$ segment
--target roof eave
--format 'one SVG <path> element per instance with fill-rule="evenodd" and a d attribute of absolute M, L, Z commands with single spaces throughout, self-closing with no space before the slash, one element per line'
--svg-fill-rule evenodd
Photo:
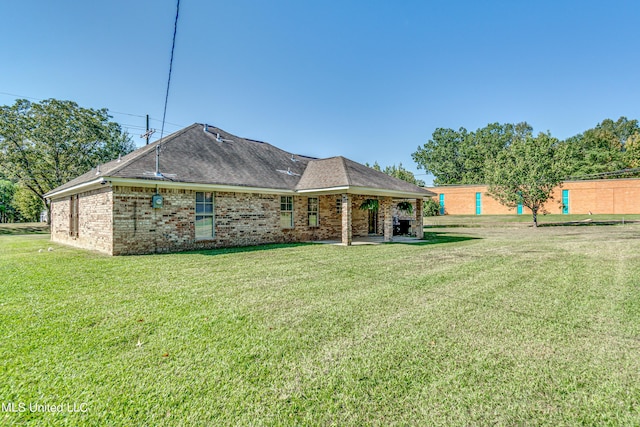
<path fill-rule="evenodd" d="M 415 192 L 368 187 L 352 186 L 338 186 L 334 187 L 309 189 L 303 189 L 297 190 L 297 193 L 304 194 L 339 194 L 343 193 L 352 194 L 357 194 L 388 197 L 405 198 L 423 198 L 435 196 L 436 194 L 424 189 L 424 192 Z"/>
<path fill-rule="evenodd" d="M 54 190 L 45 194 L 44 197 L 48 199 L 51 199 L 63 197 L 67 195 L 75 194 L 82 191 L 88 191 L 97 188 L 99 188 L 107 183 L 103 177 L 98 177 L 96 179 L 82 183 L 60 190 Z"/>
<path fill-rule="evenodd" d="M 199 183 L 181 182 L 176 182 L 160 180 L 111 177 L 105 176 L 92 181 L 84 183 L 58 191 L 45 194 L 45 198 L 53 199 L 62 197 L 99 188 L 107 184 L 111 186 L 118 185 L 126 186 L 147 187 L 153 188 L 157 186 L 161 188 L 186 189 L 230 192 L 253 193 L 280 194 L 295 194 L 295 190 L 285 189 L 269 188 L 228 185 Z"/>

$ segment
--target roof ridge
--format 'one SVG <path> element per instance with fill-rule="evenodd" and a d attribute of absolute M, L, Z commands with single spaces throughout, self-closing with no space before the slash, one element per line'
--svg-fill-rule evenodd
<path fill-rule="evenodd" d="M 347 159 L 343 156 L 335 156 L 340 160 L 345 175 L 347 184 L 350 186 L 353 184 L 346 162 Z"/>

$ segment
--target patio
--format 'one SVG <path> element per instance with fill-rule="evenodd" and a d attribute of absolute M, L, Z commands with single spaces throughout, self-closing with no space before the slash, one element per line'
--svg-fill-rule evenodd
<path fill-rule="evenodd" d="M 408 244 L 421 242 L 422 240 L 415 237 L 407 236 L 394 236 L 391 242 L 384 242 L 384 236 L 376 235 L 370 235 L 372 236 L 360 237 L 354 237 L 352 241 L 352 245 L 376 245 L 386 243 L 406 243 Z M 319 241 L 313 241 L 309 243 L 327 244 L 338 245 L 345 245 L 339 240 L 323 240 Z"/>

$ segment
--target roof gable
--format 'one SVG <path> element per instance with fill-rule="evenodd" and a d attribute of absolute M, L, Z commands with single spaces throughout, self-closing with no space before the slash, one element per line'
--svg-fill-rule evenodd
<path fill-rule="evenodd" d="M 310 161 L 295 190 L 299 191 L 318 190 L 329 188 L 355 187 L 363 189 L 381 190 L 419 194 L 426 196 L 433 194 L 419 187 L 341 156 Z"/>

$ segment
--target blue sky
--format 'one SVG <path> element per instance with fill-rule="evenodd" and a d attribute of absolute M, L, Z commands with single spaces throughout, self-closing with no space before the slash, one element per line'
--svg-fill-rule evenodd
<path fill-rule="evenodd" d="M 420 174 L 410 156 L 439 127 L 476 129 L 491 123 L 529 122 L 536 131 L 548 131 L 562 139 L 593 127 L 605 118 L 640 118 L 640 2 L 634 1 L 374 1 L 242 1 L 181 0 L 165 135 L 195 122 L 207 122 L 237 135 L 266 141 L 289 151 L 319 157 L 342 155 L 363 163 L 377 161 L 383 166 L 399 163 Z M 107 108 L 141 146 L 145 114 L 149 114 L 159 137 L 169 63 L 176 1 L 113 0 L 105 2 L 25 0 L 0 3 L 0 54 L 0 105 L 12 105 L 18 95 L 38 99 L 55 98 L 72 100 L 85 107 Z"/>

